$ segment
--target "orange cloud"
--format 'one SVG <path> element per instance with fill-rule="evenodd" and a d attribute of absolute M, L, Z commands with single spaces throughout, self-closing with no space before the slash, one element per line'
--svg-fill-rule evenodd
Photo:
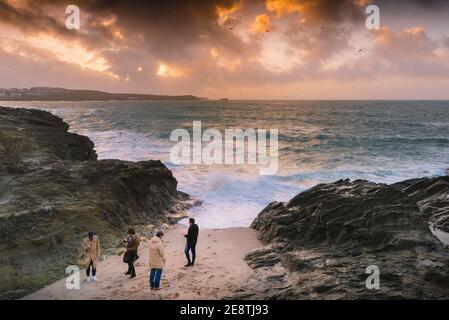
<path fill-rule="evenodd" d="M 266 0 L 266 9 L 272 12 L 276 12 L 277 16 L 279 17 L 285 14 L 286 13 L 291 13 L 295 12 L 300 13 L 302 12 L 305 6 L 298 1 L 296 0 Z"/>
<path fill-rule="evenodd" d="M 296 13 L 300 15 L 300 22 L 309 24 L 320 23 L 324 23 L 334 21 L 339 21 L 345 18 L 351 17 L 351 19 L 358 18 L 362 16 L 361 12 L 364 5 L 365 1 L 361 0 L 283 0 L 266 0 L 265 5 L 267 10 L 271 12 L 275 12 L 277 17 L 279 18 L 288 13 Z"/>
<path fill-rule="evenodd" d="M 396 32 L 386 27 L 384 27 L 376 31 L 375 36 L 375 43 L 379 49 L 389 49 L 391 55 L 396 54 L 409 56 L 414 56 L 421 53 L 428 54 L 430 53 L 433 46 L 423 27 L 419 26 Z"/>
<path fill-rule="evenodd" d="M 251 23 L 250 29 L 254 34 L 262 33 L 270 31 L 271 27 L 270 17 L 266 14 L 262 14 L 257 16 L 252 24 Z"/>
<path fill-rule="evenodd" d="M 229 15 L 230 14 L 235 12 L 240 9 L 242 4 L 239 2 L 235 2 L 230 5 L 232 6 L 226 7 L 227 6 L 217 5 L 216 7 L 216 11 L 219 17 L 219 18 L 223 18 Z"/>

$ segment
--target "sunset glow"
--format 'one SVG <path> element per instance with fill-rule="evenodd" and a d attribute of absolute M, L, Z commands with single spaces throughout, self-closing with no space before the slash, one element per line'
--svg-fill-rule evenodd
<path fill-rule="evenodd" d="M 50 85 L 82 88 L 88 83 L 96 84 L 98 90 L 147 93 L 148 89 L 176 94 L 196 94 L 201 96 L 243 98 L 278 98 L 299 99 L 312 97 L 329 99 L 362 98 L 445 98 L 449 90 L 433 89 L 429 91 L 421 90 L 437 80 L 440 84 L 439 88 L 449 87 L 449 32 L 443 26 L 449 15 L 449 6 L 437 0 L 433 5 L 424 5 L 412 0 L 401 0 L 396 5 L 386 1 L 375 2 L 381 9 L 382 21 L 380 30 L 368 30 L 365 26 L 366 15 L 365 9 L 372 1 L 348 0 L 335 1 L 313 0 L 282 0 L 248 1 L 243 0 L 177 3 L 169 8 L 161 4 L 144 2 L 131 5 L 107 4 L 88 1 L 75 1 L 81 11 L 81 30 L 67 30 L 64 26 L 65 13 L 63 1 L 12 1 L 0 0 L 0 66 L 4 71 L 0 76 L 0 87 L 29 86 Z M 385 97 L 371 87 L 388 89 L 392 78 L 398 79 L 396 85 L 400 90 Z M 313 92 L 298 90 L 312 83 L 324 83 L 322 88 Z M 351 85 L 364 88 L 350 97 L 342 93 Z M 64 83 L 62 75 L 66 67 L 77 80 Z M 27 66 L 20 70 L 10 70 L 12 63 Z M 324 85 L 330 81 L 338 84 L 330 87 Z M 264 96 L 256 96 L 254 92 L 262 92 Z M 421 16 L 413 15 L 416 11 L 422 12 Z M 21 82 L 10 81 L 19 77 Z M 273 88 L 283 87 L 282 92 Z"/>

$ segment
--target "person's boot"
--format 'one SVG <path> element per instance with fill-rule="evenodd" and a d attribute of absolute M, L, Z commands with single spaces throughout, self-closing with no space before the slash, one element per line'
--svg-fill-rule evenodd
<path fill-rule="evenodd" d="M 189 263 L 186 264 L 185 267 L 189 267 L 193 266 L 193 264 L 189 262 Z"/>
<path fill-rule="evenodd" d="M 128 264 L 128 269 L 126 273 L 124 274 L 127 275 L 131 275 L 132 271 L 130 266 Z"/>

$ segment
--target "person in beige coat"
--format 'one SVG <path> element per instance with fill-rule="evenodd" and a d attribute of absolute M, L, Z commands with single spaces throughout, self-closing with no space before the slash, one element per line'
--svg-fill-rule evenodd
<path fill-rule="evenodd" d="M 150 240 L 149 249 L 149 255 L 150 277 L 150 286 L 151 290 L 158 290 L 160 286 L 160 282 L 163 269 L 166 261 L 164 253 L 164 244 L 162 239 L 164 235 L 163 231 L 158 231 L 156 235 Z"/>
<path fill-rule="evenodd" d="M 86 269 L 87 280 L 88 282 L 93 281 L 97 281 L 96 273 L 98 261 L 101 254 L 101 250 L 100 243 L 98 236 L 94 235 L 95 232 L 89 231 L 87 237 L 82 240 L 81 247 L 81 252 L 80 256 L 78 260 L 78 264 L 82 267 Z"/>

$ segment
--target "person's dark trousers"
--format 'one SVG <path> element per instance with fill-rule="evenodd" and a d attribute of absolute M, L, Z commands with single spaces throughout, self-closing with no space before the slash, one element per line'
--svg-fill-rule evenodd
<path fill-rule="evenodd" d="M 93 261 L 91 260 L 89 265 L 87 269 L 86 270 L 86 274 L 88 278 L 92 273 L 92 277 L 93 276 L 97 275 L 96 274 L 96 269 L 93 265 Z M 92 269 L 92 272 L 91 271 Z"/>
<path fill-rule="evenodd" d="M 136 275 L 135 271 L 134 262 L 129 262 L 128 265 L 128 270 L 127 274 L 132 275 L 130 276 L 134 276 Z"/>
<path fill-rule="evenodd" d="M 194 265 L 195 261 L 196 253 L 196 244 L 189 244 L 187 241 L 185 249 L 185 254 L 187 258 L 189 264 L 190 264 Z M 192 260 L 190 257 L 189 251 L 191 251 L 192 255 Z"/>
<path fill-rule="evenodd" d="M 160 284 L 161 277 L 162 273 L 162 269 L 156 269 L 152 268 L 150 272 L 150 289 L 159 288 Z"/>

